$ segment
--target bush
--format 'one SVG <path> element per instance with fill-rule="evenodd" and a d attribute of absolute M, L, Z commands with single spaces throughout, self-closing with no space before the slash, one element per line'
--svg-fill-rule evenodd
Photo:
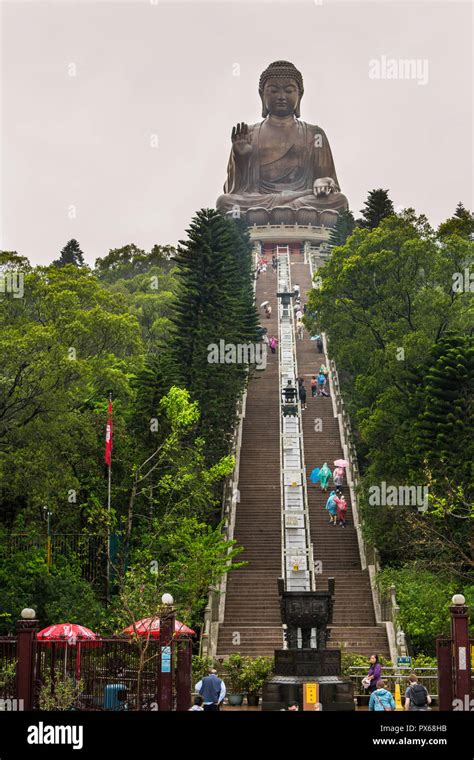
<path fill-rule="evenodd" d="M 3 614 L 0 618 L 0 634 L 12 632 L 22 609 L 26 607 L 33 607 L 42 626 L 65 622 L 79 623 L 97 631 L 105 614 L 103 606 L 97 597 L 92 585 L 81 577 L 79 566 L 72 559 L 59 556 L 52 567 L 48 568 L 43 551 L 33 547 L 27 552 L 15 552 L 3 558 L 0 567 L 0 608 Z"/>
<path fill-rule="evenodd" d="M 43 711 L 64 711 L 69 710 L 74 706 L 78 699 L 82 690 L 82 681 L 75 682 L 73 679 L 61 673 L 59 669 L 55 670 L 54 686 L 52 683 L 51 677 L 49 673 L 45 673 L 42 678 L 42 683 L 39 692 L 39 709 Z"/>
<path fill-rule="evenodd" d="M 398 619 L 402 628 L 410 638 L 417 658 L 421 655 L 435 656 L 436 648 L 435 640 L 437 636 L 448 635 L 450 631 L 450 617 L 449 608 L 452 596 L 456 593 L 463 593 L 469 606 L 474 603 L 474 585 L 459 589 L 459 583 L 451 578 L 418 568 L 414 562 L 399 569 L 387 567 L 379 573 L 377 580 L 379 586 L 384 592 L 393 584 L 396 588 L 396 597 L 400 610 Z M 474 620 L 471 625 L 471 636 L 474 631 L 472 627 Z"/>
<path fill-rule="evenodd" d="M 210 669 L 213 668 L 217 668 L 217 663 L 215 659 L 209 656 L 201 656 L 195 655 L 192 659 L 192 687 L 194 688 L 195 684 L 199 682 L 203 677 L 207 676 Z"/>
<path fill-rule="evenodd" d="M 16 687 L 15 685 L 17 660 L 12 660 L 12 661 L 4 663 L 0 665 L 0 693 L 3 698 L 13 698 L 15 693 Z"/>
<path fill-rule="evenodd" d="M 244 658 L 244 662 L 240 678 L 240 684 L 245 693 L 252 695 L 256 695 L 261 689 L 266 679 L 271 673 L 273 669 L 273 659 L 268 657 L 260 656 L 255 658 L 248 657 Z"/>
<path fill-rule="evenodd" d="M 412 658 L 412 668 L 414 669 L 418 668 L 431 667 L 437 667 L 438 665 L 436 657 L 422 654 L 418 654 L 418 655 Z"/>
<path fill-rule="evenodd" d="M 224 666 L 226 674 L 226 679 L 229 689 L 229 693 L 238 694 L 244 692 L 241 680 L 246 658 L 244 658 L 240 653 L 236 653 L 229 656 L 225 661 Z"/>
<path fill-rule="evenodd" d="M 351 668 L 356 667 L 364 667 L 368 672 L 369 666 L 369 657 L 362 655 L 342 652 L 341 663 L 341 674 L 347 678 L 351 673 Z M 382 667 L 392 667 L 393 663 L 390 659 L 379 656 L 379 661 Z M 373 653 L 377 655 L 377 652 Z"/>

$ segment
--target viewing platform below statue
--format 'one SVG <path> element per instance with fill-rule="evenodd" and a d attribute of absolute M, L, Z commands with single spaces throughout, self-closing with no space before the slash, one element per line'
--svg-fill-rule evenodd
<path fill-rule="evenodd" d="M 249 228 L 250 237 L 254 247 L 254 253 L 257 257 L 264 256 L 270 257 L 278 252 L 280 248 L 287 246 L 291 257 L 296 254 L 304 254 L 304 263 L 308 264 L 311 258 L 314 269 L 324 264 L 329 257 L 331 249 L 330 242 L 330 230 L 323 226 L 317 226 L 296 224 L 278 225 L 267 224 L 263 226 L 255 225 Z"/>
<path fill-rule="evenodd" d="M 330 238 L 330 229 L 324 226 L 318 226 L 295 224 L 269 224 L 259 225 L 255 224 L 249 228 L 250 237 L 252 241 L 271 242 L 282 244 L 289 244 L 294 243 L 300 246 L 306 242 L 312 246 L 316 246 L 324 243 L 328 243 Z"/>

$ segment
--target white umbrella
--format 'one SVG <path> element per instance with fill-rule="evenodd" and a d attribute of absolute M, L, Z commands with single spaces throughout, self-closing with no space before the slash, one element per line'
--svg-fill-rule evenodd
<path fill-rule="evenodd" d="M 262 308 L 268 304 L 269 304 L 269 303 L 268 299 L 267 301 L 262 302 L 260 306 L 260 308 Z"/>

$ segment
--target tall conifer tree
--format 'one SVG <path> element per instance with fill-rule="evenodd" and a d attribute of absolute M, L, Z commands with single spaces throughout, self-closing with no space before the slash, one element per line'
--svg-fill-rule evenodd
<path fill-rule="evenodd" d="M 71 238 L 61 251 L 59 259 L 53 261 L 53 266 L 61 267 L 70 264 L 79 267 L 85 264 L 83 253 L 77 240 Z"/>
<path fill-rule="evenodd" d="M 380 188 L 369 191 L 367 200 L 361 212 L 363 218 L 358 220 L 358 224 L 360 227 L 372 229 L 376 228 L 384 218 L 394 213 L 393 203 L 388 196 L 388 191 Z"/>
<path fill-rule="evenodd" d="M 257 317 L 253 301 L 251 277 L 250 249 L 248 235 L 234 220 L 224 217 L 215 210 L 203 209 L 197 213 L 188 230 L 188 240 L 181 241 L 175 262 L 181 284 L 173 321 L 175 328 L 172 340 L 172 351 L 176 381 L 189 389 L 193 398 L 199 402 L 201 413 L 200 430 L 206 441 L 210 460 L 225 453 L 235 419 L 236 400 L 244 387 L 248 366 L 234 361 L 231 349 L 223 355 L 222 346 L 237 347 L 256 340 Z M 216 348 L 220 354 L 216 362 Z"/>
<path fill-rule="evenodd" d="M 331 228 L 329 242 L 331 246 L 340 246 L 344 245 L 347 239 L 353 231 L 355 227 L 355 220 L 353 214 L 350 210 L 345 210 L 339 213 L 338 219 L 335 227 Z"/>

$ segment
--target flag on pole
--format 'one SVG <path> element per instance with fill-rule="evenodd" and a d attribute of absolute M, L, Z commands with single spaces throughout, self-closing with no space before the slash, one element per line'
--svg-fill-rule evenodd
<path fill-rule="evenodd" d="M 112 401 L 109 397 L 108 408 L 108 418 L 106 428 L 105 460 L 105 462 L 110 468 L 111 464 L 111 460 L 113 445 L 112 435 L 113 431 L 112 410 Z"/>

